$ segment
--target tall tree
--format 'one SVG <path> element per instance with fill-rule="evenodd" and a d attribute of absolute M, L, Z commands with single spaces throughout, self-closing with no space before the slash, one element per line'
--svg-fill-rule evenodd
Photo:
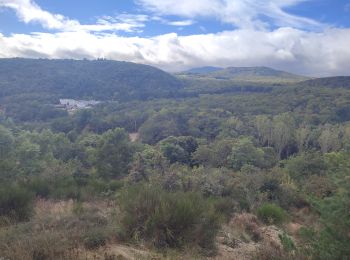
<path fill-rule="evenodd" d="M 255 119 L 255 125 L 260 143 L 265 144 L 267 144 L 269 147 L 272 141 L 272 124 L 271 120 L 268 116 L 264 115 L 257 115 Z"/>
<path fill-rule="evenodd" d="M 134 150 L 132 145 L 128 138 L 128 136 L 124 129 L 118 128 L 110 130 L 102 135 L 102 137 L 97 149 L 97 169 L 99 174 L 103 177 L 108 177 L 117 178 L 127 174 L 132 161 L 133 155 Z"/>
<path fill-rule="evenodd" d="M 330 125 L 331 124 L 327 124 L 322 127 L 322 129 L 320 135 L 318 139 L 318 142 L 320 146 L 322 153 L 327 153 L 331 151 L 335 151 L 339 149 L 341 144 L 340 143 L 340 132 L 339 127 Z"/>
<path fill-rule="evenodd" d="M 14 138 L 11 132 L 6 128 L 0 125 L 0 158 L 3 159 L 7 157 L 12 151 L 13 150 Z"/>
<path fill-rule="evenodd" d="M 282 158 L 282 153 L 286 150 L 287 155 L 289 154 L 288 147 L 295 139 L 295 121 L 293 117 L 288 113 L 284 113 L 274 117 L 272 122 L 273 126 L 272 133 L 272 141 L 275 148 L 278 154 L 279 158 Z"/>
<path fill-rule="evenodd" d="M 307 149 L 310 138 L 311 132 L 311 130 L 309 126 L 303 126 L 297 129 L 296 130 L 295 137 L 299 152 L 303 152 Z"/>

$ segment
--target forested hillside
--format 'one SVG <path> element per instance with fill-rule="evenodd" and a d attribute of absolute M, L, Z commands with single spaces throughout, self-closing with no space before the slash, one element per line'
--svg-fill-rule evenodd
<path fill-rule="evenodd" d="M 11 95 L 30 93 L 36 92 L 41 94 L 54 95 L 67 98 L 87 98 L 101 100 L 123 100 L 133 98 L 147 99 L 149 97 L 158 97 L 169 96 L 179 88 L 181 88 L 181 83 L 175 78 L 167 73 L 153 67 L 134 63 L 102 60 L 58 60 L 36 59 L 0 59 L 0 71 L 1 97 Z"/>
<path fill-rule="evenodd" d="M 350 254 L 350 191 L 350 78 L 326 78 L 294 83 L 288 82 L 242 82 L 213 78 L 209 80 L 181 75 L 173 76 L 152 67 L 128 63 L 104 61 L 60 61 L 9 59 L 0 62 L 0 259 L 81 259 L 323 259 L 347 259 Z M 66 98 L 103 101 L 98 105 L 69 112 L 57 105 L 59 98 Z"/>
<path fill-rule="evenodd" d="M 114 100 L 124 102 L 130 100 L 145 100 L 154 98 L 169 97 L 175 97 L 183 86 L 182 82 L 171 75 L 153 67 L 127 62 L 122 62 L 102 60 L 96 60 L 92 61 L 84 60 L 59 60 L 37 59 L 0 59 L 0 104 L 8 113 L 12 117 L 22 121 L 45 120 L 49 118 L 61 116 L 62 112 L 52 106 L 58 104 L 60 98 L 106 101 Z"/>
<path fill-rule="evenodd" d="M 340 76 L 336 77 L 331 77 L 314 79 L 310 80 L 306 80 L 306 81 L 302 83 L 304 87 L 305 86 L 321 87 L 338 88 L 350 88 L 350 77 L 348 76 Z"/>

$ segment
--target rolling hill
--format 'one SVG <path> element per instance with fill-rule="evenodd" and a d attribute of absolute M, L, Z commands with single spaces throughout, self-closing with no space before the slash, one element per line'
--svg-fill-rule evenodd
<path fill-rule="evenodd" d="M 337 88 L 345 88 L 350 89 L 350 76 L 337 76 L 335 77 L 329 77 L 319 78 L 303 81 L 305 82 L 301 82 L 301 86 L 305 87 L 318 87 Z"/>
<path fill-rule="evenodd" d="M 218 67 L 206 66 L 204 67 L 202 67 L 194 68 L 184 72 L 184 73 L 191 74 L 205 74 L 214 72 L 222 70 L 223 68 Z"/>
<path fill-rule="evenodd" d="M 267 67 L 229 67 L 225 68 L 209 67 L 204 67 L 200 68 L 195 68 L 184 72 L 179 74 L 180 76 L 190 78 L 202 78 L 209 79 L 226 80 L 238 82 L 275 83 L 293 83 L 307 80 L 310 78 L 298 75 L 297 75 L 283 71 L 277 70 Z"/>
<path fill-rule="evenodd" d="M 28 94 L 54 95 L 60 98 L 74 98 L 87 99 L 110 100 L 148 99 L 150 98 L 171 96 L 175 92 L 182 87 L 182 82 L 177 79 L 173 76 L 159 69 L 150 66 L 126 62 L 103 60 L 64 60 L 30 59 L 15 58 L 13 59 L 0 59 L 0 99 L 8 96 Z"/>
<path fill-rule="evenodd" d="M 14 58 L 12 59 L 0 59 L 0 113 L 19 121 L 41 121 L 64 116 L 65 112 L 59 106 L 60 99 L 108 101 L 127 102 L 133 100 L 146 100 L 158 98 L 175 98 L 184 86 L 182 81 L 173 76 L 159 69 L 150 66 L 126 62 L 103 60 L 59 60 Z"/>

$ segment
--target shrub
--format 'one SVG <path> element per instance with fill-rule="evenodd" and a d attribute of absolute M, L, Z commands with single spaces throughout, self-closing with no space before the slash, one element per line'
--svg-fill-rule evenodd
<path fill-rule="evenodd" d="M 259 219 L 268 224 L 280 224 L 284 222 L 287 218 L 287 215 L 285 211 L 281 208 L 274 204 L 271 204 L 267 203 L 260 207 L 257 212 Z"/>
<path fill-rule="evenodd" d="M 72 212 L 76 215 L 80 216 L 84 213 L 84 209 L 85 210 L 82 202 L 80 201 L 76 201 L 73 206 Z"/>
<path fill-rule="evenodd" d="M 292 178 L 296 180 L 301 181 L 308 177 L 308 176 L 315 175 L 322 175 L 326 171 L 327 167 L 323 156 L 319 153 L 303 153 L 303 154 L 293 157 L 289 158 L 285 163 L 285 167 L 287 171 Z"/>
<path fill-rule="evenodd" d="M 214 249 L 214 242 L 219 226 L 219 218 L 214 212 L 212 204 L 196 193 L 184 192 L 169 193 L 159 188 L 137 185 L 125 190 L 122 194 L 120 200 L 122 210 L 124 214 L 122 221 L 122 233 L 125 239 L 139 240 L 141 239 L 149 241 L 155 246 L 159 248 L 170 247 L 181 247 L 188 244 L 197 245 L 204 249 Z"/>
<path fill-rule="evenodd" d="M 259 223 L 258 219 L 255 215 L 248 213 L 241 213 L 241 214 L 234 215 L 236 216 L 230 221 L 229 225 L 238 236 L 239 241 L 240 240 L 244 240 L 247 242 L 253 241 L 256 242 L 260 241 L 262 239 L 262 235 L 261 231 L 259 227 Z"/>
<path fill-rule="evenodd" d="M 33 181 L 32 179 L 28 185 L 28 187 L 33 193 L 34 191 L 35 195 L 43 198 L 48 198 L 50 194 L 50 184 L 48 180 L 39 178 L 34 178 Z"/>
<path fill-rule="evenodd" d="M 279 234 L 279 238 L 283 247 L 286 252 L 291 252 L 295 250 L 296 249 L 295 245 L 293 241 L 286 233 L 281 233 L 283 234 Z"/>
<path fill-rule="evenodd" d="M 306 193 L 322 199 L 328 197 L 329 197 L 335 193 L 336 189 L 336 185 L 332 182 L 330 178 L 323 176 L 318 176 L 315 175 L 311 176 L 306 180 L 304 185 L 304 189 Z"/>
<path fill-rule="evenodd" d="M 295 260 L 291 257 L 285 252 L 282 249 L 277 243 L 274 243 L 270 241 L 265 241 L 259 246 L 255 254 L 257 254 L 251 258 L 253 259 L 260 260 L 291 260 Z"/>
<path fill-rule="evenodd" d="M 84 247 L 87 249 L 92 250 L 97 249 L 105 245 L 107 240 L 107 236 L 102 232 L 97 230 L 93 231 L 92 231 L 87 234 L 86 235 L 84 241 Z"/>
<path fill-rule="evenodd" d="M 257 167 L 261 167 L 264 160 L 264 152 L 261 148 L 256 148 L 253 143 L 249 138 L 242 138 L 233 146 L 231 154 L 228 159 L 232 169 L 237 170 L 241 170 L 241 168 L 245 165 L 251 165 Z"/>
<path fill-rule="evenodd" d="M 119 178 L 128 173 L 133 156 L 134 152 L 134 147 L 130 142 L 127 134 L 124 129 L 116 128 L 116 129 L 105 132 L 102 136 L 97 148 L 96 156 L 97 156 L 96 166 L 98 173 L 101 177 L 107 178 Z"/>
<path fill-rule="evenodd" d="M 79 188 L 74 180 L 71 176 L 61 176 L 63 177 L 59 177 L 55 178 L 50 196 L 51 196 L 56 199 L 80 199 L 81 194 L 80 193 L 81 190 Z"/>
<path fill-rule="evenodd" d="M 15 221 L 23 221 L 28 220 L 33 210 L 33 203 L 34 195 L 30 192 L 23 188 L 16 186 L 9 186 L 5 187 L 5 186 L 0 188 L 0 216 L 8 217 Z"/>
<path fill-rule="evenodd" d="M 230 219 L 237 208 L 237 206 L 235 202 L 230 198 L 228 197 L 224 197 L 226 198 L 221 198 L 217 199 L 214 203 L 214 208 L 216 212 L 218 212 L 225 217 L 226 221 Z"/>
<path fill-rule="evenodd" d="M 108 189 L 112 191 L 116 191 L 122 188 L 124 184 L 124 182 L 119 180 L 110 180 L 109 182 Z"/>

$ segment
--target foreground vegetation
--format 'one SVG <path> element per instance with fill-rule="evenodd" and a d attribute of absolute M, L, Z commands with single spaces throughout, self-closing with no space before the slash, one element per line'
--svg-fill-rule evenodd
<path fill-rule="evenodd" d="M 44 117 L 36 116 L 44 110 L 33 109 L 28 117 L 20 115 L 25 113 L 32 94 L 12 95 L 13 100 L 24 99 L 28 102 L 11 102 L 9 110 L 2 108 L 0 118 L 0 259 L 80 259 L 161 258 L 215 258 L 230 259 L 244 256 L 254 259 L 347 259 L 350 254 L 350 177 L 350 106 L 350 83 L 344 83 L 340 86 L 327 80 L 325 85 L 307 83 L 296 85 L 246 87 L 236 91 L 236 86 L 221 85 L 217 81 L 214 90 L 194 80 L 182 90 L 182 94 L 169 98 L 110 100 L 93 108 L 69 115 L 63 111 Z M 139 140 L 130 142 L 128 134 L 138 132 Z M 4 94 L 4 101 L 10 97 Z"/>

